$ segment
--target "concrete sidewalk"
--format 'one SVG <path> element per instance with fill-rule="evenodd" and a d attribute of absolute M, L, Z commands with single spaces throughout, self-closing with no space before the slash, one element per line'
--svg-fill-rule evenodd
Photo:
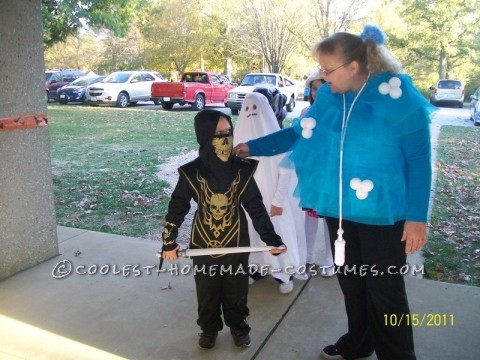
<path fill-rule="evenodd" d="M 196 324 L 196 298 L 193 279 L 189 266 L 191 260 L 181 260 L 176 268 L 166 263 L 167 272 L 157 276 L 155 253 L 161 245 L 157 242 L 62 227 L 58 227 L 60 255 L 52 259 L 0 282 L 0 359 L 233 359 L 318 359 L 322 348 L 336 340 L 345 331 L 347 326 L 342 297 L 337 280 L 314 277 L 306 282 L 296 281 L 294 293 L 280 296 L 276 281 L 267 278 L 250 286 L 249 300 L 252 343 L 248 349 L 236 349 L 227 328 L 220 332 L 215 349 L 203 350 L 197 346 L 199 328 Z M 418 359 L 480 359 L 478 336 L 480 329 L 480 289 L 419 279 L 407 276 L 407 287 L 412 315 L 417 313 L 423 324 L 413 328 Z"/>

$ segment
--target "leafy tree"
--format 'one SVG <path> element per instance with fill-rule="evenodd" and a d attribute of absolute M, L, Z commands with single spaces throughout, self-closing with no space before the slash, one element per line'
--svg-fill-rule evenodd
<path fill-rule="evenodd" d="M 208 3 L 210 7 L 204 6 L 203 11 L 206 32 L 204 35 L 206 42 L 205 57 L 211 69 L 219 69 L 217 70 L 232 77 L 233 69 L 233 62 L 242 63 L 243 48 L 235 35 L 235 31 L 240 25 L 241 21 L 239 21 L 242 6 L 240 2 L 236 0 L 216 0 Z"/>
<path fill-rule="evenodd" d="M 205 41 L 202 9 L 202 5 L 200 1 L 193 2 L 188 0 L 170 0 L 167 2 L 162 2 L 151 9 L 150 21 L 143 27 L 142 31 L 148 43 L 145 53 L 147 66 L 158 69 L 164 72 L 177 72 L 182 73 L 188 69 L 197 70 L 201 67 Z"/>
<path fill-rule="evenodd" d="M 408 63 L 422 62 L 438 72 L 438 78 L 445 78 L 458 77 L 461 68 L 473 60 L 476 39 L 478 35 L 478 25 L 480 21 L 480 2 L 476 0 L 403 0 L 403 10 L 401 14 L 408 31 L 401 37 L 397 39 L 398 45 L 405 45 L 408 49 Z"/>
<path fill-rule="evenodd" d="M 65 42 L 55 44 L 45 50 L 45 68 L 75 68 L 83 70 L 90 70 L 96 72 L 98 71 L 98 65 L 101 60 L 101 45 L 97 40 L 92 32 L 82 32 L 78 31 L 76 35 L 69 36 Z"/>
<path fill-rule="evenodd" d="M 109 29 L 119 36 L 124 36 L 128 30 L 130 20 L 132 19 L 134 0 L 118 0 L 114 1 L 108 0 L 42 0 L 41 4 L 44 29 L 44 43 L 47 48 L 56 43 L 65 41 L 69 36 L 76 35 L 79 29 L 86 27 L 94 29 Z"/>

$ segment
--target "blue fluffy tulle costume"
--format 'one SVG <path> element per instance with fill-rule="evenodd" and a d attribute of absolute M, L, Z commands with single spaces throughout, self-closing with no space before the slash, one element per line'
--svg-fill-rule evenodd
<path fill-rule="evenodd" d="M 414 86 L 409 75 L 388 73 L 370 77 L 352 109 L 345 134 L 343 164 L 343 219 L 374 225 L 388 225 L 400 220 L 419 221 L 426 222 L 431 178 L 429 131 L 430 114 L 434 109 Z M 316 125 L 310 138 L 303 138 L 300 119 L 295 120 L 291 128 L 283 131 L 290 131 L 290 136 L 263 138 L 249 142 L 251 155 L 268 155 L 265 149 L 279 149 L 279 141 L 291 143 L 282 144 L 282 148 L 288 147 L 291 152 L 289 158 L 295 167 L 299 181 L 294 194 L 300 198 L 300 206 L 316 210 L 319 215 L 339 218 L 339 168 L 341 132 L 344 113 L 343 95 L 330 92 L 330 87 L 326 84 L 317 91 L 316 100 L 304 118 L 315 118 Z M 368 180 L 373 184 L 373 189 L 357 190 L 351 180 L 358 183 Z M 357 92 L 345 94 L 347 112 Z"/>

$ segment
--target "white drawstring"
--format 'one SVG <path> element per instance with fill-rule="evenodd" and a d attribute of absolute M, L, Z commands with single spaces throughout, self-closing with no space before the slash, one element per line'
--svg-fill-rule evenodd
<path fill-rule="evenodd" d="M 334 261 L 337 266 L 343 266 L 345 262 L 345 240 L 343 239 L 343 235 L 344 231 L 342 227 L 343 215 L 343 158 L 344 142 L 348 124 L 349 119 L 354 106 L 359 96 L 363 91 L 370 76 L 370 73 L 369 73 L 365 82 L 355 97 L 353 101 L 347 115 L 346 112 L 346 103 L 345 94 L 343 94 L 343 114 L 341 135 L 340 150 L 339 173 L 339 227 L 337 231 L 337 238 L 334 243 L 335 249 L 335 257 Z"/>

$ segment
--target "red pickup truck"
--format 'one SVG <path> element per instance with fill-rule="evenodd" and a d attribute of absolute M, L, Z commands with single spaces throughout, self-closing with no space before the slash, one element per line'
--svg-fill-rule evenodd
<path fill-rule="evenodd" d="M 219 75 L 207 72 L 185 72 L 180 82 L 153 82 L 151 86 L 151 99 L 161 101 L 162 108 L 166 110 L 171 110 L 176 102 L 182 105 L 189 103 L 195 111 L 203 110 L 205 104 L 214 103 L 221 103 L 226 104 L 227 96 L 227 92 L 235 86 L 223 80 Z"/>

